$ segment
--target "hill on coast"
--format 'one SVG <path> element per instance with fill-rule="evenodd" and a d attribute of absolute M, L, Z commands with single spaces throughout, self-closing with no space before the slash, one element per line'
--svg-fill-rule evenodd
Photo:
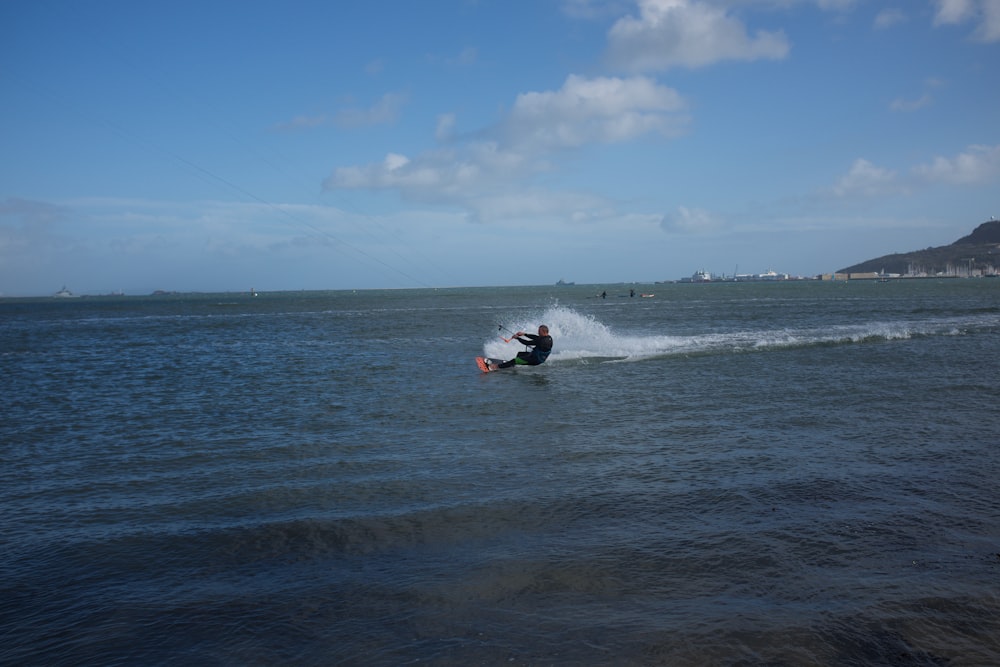
<path fill-rule="evenodd" d="M 1000 220 L 992 220 L 981 224 L 970 234 L 961 238 L 949 245 L 929 248 L 912 252 L 892 254 L 868 260 L 839 270 L 838 273 L 879 273 L 907 275 L 981 275 L 996 274 L 1000 265 Z"/>

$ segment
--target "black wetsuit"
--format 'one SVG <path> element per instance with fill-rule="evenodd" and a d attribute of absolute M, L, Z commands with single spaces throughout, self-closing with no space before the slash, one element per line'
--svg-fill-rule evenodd
<path fill-rule="evenodd" d="M 515 358 L 499 364 L 498 368 L 506 368 L 516 365 L 538 365 L 544 362 L 548 358 L 553 346 L 553 340 L 551 336 L 547 335 L 524 334 L 525 338 L 517 337 L 516 340 L 524 345 L 531 346 L 533 350 L 519 352 Z"/>

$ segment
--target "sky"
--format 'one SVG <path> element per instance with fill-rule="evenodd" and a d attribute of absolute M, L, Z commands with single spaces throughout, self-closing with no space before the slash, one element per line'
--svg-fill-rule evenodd
<path fill-rule="evenodd" d="M 1000 0 L 462 0 L 268 1 L 0 0 L 0 296 L 48 295 L 65 286 L 77 294 L 393 288 L 553 284 L 559 279 L 589 284 L 675 280 L 703 269 L 716 274 L 779 272 L 812 277 L 886 254 L 949 244 L 1000 213 Z"/>

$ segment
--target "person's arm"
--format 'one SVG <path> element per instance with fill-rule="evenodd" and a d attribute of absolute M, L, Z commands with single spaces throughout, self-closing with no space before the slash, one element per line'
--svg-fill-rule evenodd
<path fill-rule="evenodd" d="M 514 338 L 519 342 L 525 345 L 530 346 L 534 346 L 537 342 L 538 336 L 534 334 L 530 334 L 522 332 L 518 332 Z M 522 338 L 522 336 L 526 337 L 529 339 Z"/>

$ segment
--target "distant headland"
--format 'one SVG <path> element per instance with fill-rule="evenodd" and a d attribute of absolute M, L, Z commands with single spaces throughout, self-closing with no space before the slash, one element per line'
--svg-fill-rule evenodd
<path fill-rule="evenodd" d="M 696 271 L 692 276 L 663 282 L 697 283 L 718 282 L 765 282 L 797 280 L 818 280 L 833 281 L 856 280 L 887 280 L 892 278 L 972 278 L 1000 276 L 1000 220 L 992 219 L 981 224 L 970 234 L 959 239 L 950 245 L 882 256 L 841 269 L 835 272 L 805 277 L 776 272 L 772 270 L 759 274 L 715 275 L 703 270 Z"/>
<path fill-rule="evenodd" d="M 972 233 L 961 238 L 949 245 L 902 253 L 892 254 L 868 260 L 839 270 L 834 277 L 839 279 L 888 276 L 895 277 L 996 277 L 1000 271 L 1000 220 L 993 219 L 979 225 Z"/>

